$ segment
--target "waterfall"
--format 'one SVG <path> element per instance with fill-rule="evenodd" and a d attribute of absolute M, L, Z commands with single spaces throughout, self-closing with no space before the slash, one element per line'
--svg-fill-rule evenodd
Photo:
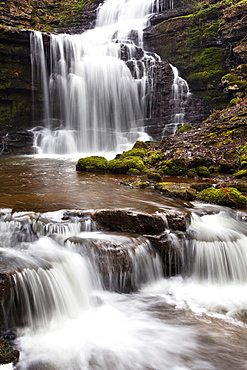
<path fill-rule="evenodd" d="M 172 6 L 171 2 L 152 0 L 129 0 L 123 1 L 107 0 L 99 9 L 95 28 L 80 35 L 56 34 L 50 35 L 50 49 L 44 46 L 44 38 L 40 32 L 35 31 L 31 32 L 31 58 L 34 81 L 33 86 L 40 84 L 43 97 L 44 110 L 43 119 L 44 127 L 37 127 L 33 129 L 35 139 L 34 146 L 39 153 L 50 154 L 68 154 L 75 153 L 120 152 L 131 147 L 136 140 L 148 140 L 149 136 L 145 133 L 143 121 L 147 114 L 146 96 L 152 88 L 153 81 L 152 74 L 153 67 L 158 57 L 142 51 L 142 30 L 148 23 L 149 16 L 155 11 Z"/>
<path fill-rule="evenodd" d="M 185 124 L 185 111 L 188 101 L 190 97 L 189 87 L 187 81 L 182 78 L 179 74 L 178 70 L 175 66 L 171 65 L 173 76 L 172 93 L 172 97 L 170 101 L 170 104 L 172 112 L 172 116 L 171 123 L 165 126 L 163 131 L 163 135 L 175 134 L 177 128 Z"/>
<path fill-rule="evenodd" d="M 192 222 L 190 226 L 191 235 L 187 243 L 186 247 L 189 258 L 187 262 L 188 266 L 193 278 L 199 280 L 211 283 L 218 283 L 223 284 L 231 282 L 238 283 L 247 283 L 247 272 L 246 268 L 247 262 L 247 250 L 246 246 L 247 236 L 247 229 L 246 224 L 233 219 L 227 214 L 221 213 L 216 215 L 207 215 L 200 217 L 195 214 L 192 215 Z"/>
<path fill-rule="evenodd" d="M 99 7 L 96 22 L 96 27 L 79 35 L 59 34 L 44 35 L 40 32 L 32 31 L 30 35 L 32 73 L 34 93 L 40 89 L 43 102 L 43 118 L 42 123 L 32 129 L 34 136 L 34 150 L 40 154 L 71 154 L 110 153 L 115 154 L 131 148 L 137 140 L 147 141 L 151 138 L 145 131 L 145 119 L 150 117 L 154 96 L 155 73 L 160 60 L 159 56 L 143 51 L 143 30 L 149 23 L 150 16 L 156 12 L 162 11 L 173 8 L 173 0 L 107 0 Z M 174 73 L 173 96 L 171 102 L 173 114 L 172 133 L 178 125 L 183 123 L 186 90 L 187 86 L 184 80 L 179 76 L 175 67 L 171 67 Z M 171 132 L 169 130 L 164 130 L 164 134 Z M 35 112 L 32 120 L 36 121 Z M 40 120 L 39 113 L 36 120 Z"/>
<path fill-rule="evenodd" d="M 246 244 L 247 232 L 246 223 L 233 212 L 221 212 L 200 216 L 192 212 L 191 223 L 186 232 L 169 232 L 169 226 L 164 224 L 165 231 L 157 237 L 166 238 L 161 253 L 169 249 L 172 243 L 183 254 L 183 263 L 188 265 L 187 275 L 162 278 L 161 259 L 144 235 L 102 231 L 90 218 L 90 210 L 62 211 L 41 213 L 29 212 L 13 212 L 9 209 L 2 209 L 0 213 L 1 295 L 1 308 L 9 324 L 17 329 L 17 338 L 12 342 L 21 352 L 18 364 L 7 368 L 24 370 L 39 369 L 118 369 L 122 370 L 153 369 L 210 369 L 227 368 L 230 357 L 223 358 L 231 349 L 232 365 L 240 369 L 245 368 L 246 362 L 242 356 L 246 347 L 245 325 L 246 320 L 247 254 Z M 221 341 L 226 332 L 230 341 Z M 132 283 L 133 290 L 125 289 Z"/>

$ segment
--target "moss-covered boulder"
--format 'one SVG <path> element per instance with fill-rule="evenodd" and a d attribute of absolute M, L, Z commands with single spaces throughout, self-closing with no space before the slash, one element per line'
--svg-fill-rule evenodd
<path fill-rule="evenodd" d="M 203 190 L 198 194 L 197 199 L 205 202 L 212 203 L 220 205 L 227 206 L 235 208 L 239 208 L 246 207 L 247 205 L 247 198 L 239 192 L 236 188 L 232 187 L 225 187 L 218 189 L 212 187 Z"/>
<path fill-rule="evenodd" d="M 155 188 L 160 191 L 166 196 L 174 198 L 179 198 L 183 200 L 191 201 L 195 199 L 196 199 L 196 190 L 191 188 L 189 185 L 170 182 L 164 182 L 156 184 Z"/>
<path fill-rule="evenodd" d="M 147 150 L 144 148 L 139 148 L 133 147 L 133 148 L 127 151 L 123 152 L 120 156 L 120 158 L 133 157 L 139 157 L 143 158 L 147 153 Z"/>
<path fill-rule="evenodd" d="M 160 173 L 154 170 L 146 170 L 146 174 L 149 181 L 150 180 L 156 182 L 160 182 L 162 181 L 162 177 L 161 177 Z"/>
<path fill-rule="evenodd" d="M 187 169 L 186 162 L 184 158 L 176 158 L 178 159 L 173 159 L 162 161 L 162 162 L 158 164 L 157 169 L 158 172 L 163 175 L 177 176 L 181 176 L 186 174 L 187 173 Z"/>
<path fill-rule="evenodd" d="M 162 151 L 158 150 L 154 150 L 156 151 L 148 151 L 147 154 L 148 158 L 145 160 L 145 164 L 149 167 L 155 166 L 162 161 L 162 155 L 163 157 Z"/>
<path fill-rule="evenodd" d="M 108 164 L 108 162 L 104 157 L 98 156 L 90 156 L 92 157 L 80 158 L 78 161 L 76 165 L 76 169 L 77 171 L 94 172 L 106 172 Z"/>
<path fill-rule="evenodd" d="M 190 169 L 188 172 L 188 176 L 190 177 L 194 177 L 209 178 L 211 175 L 209 168 L 208 168 L 204 166 L 198 166 L 198 167 Z"/>
<path fill-rule="evenodd" d="M 108 162 L 108 166 L 107 168 L 108 172 L 112 173 L 123 174 L 129 174 L 136 175 L 141 173 L 145 171 L 145 166 L 143 161 L 141 157 L 137 156 L 132 156 L 128 157 L 129 156 L 117 159 L 114 159 Z"/>

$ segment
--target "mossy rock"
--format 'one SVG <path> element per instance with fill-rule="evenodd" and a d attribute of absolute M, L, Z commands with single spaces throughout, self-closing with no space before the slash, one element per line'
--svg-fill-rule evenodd
<path fill-rule="evenodd" d="M 186 174 L 187 173 L 187 169 L 186 162 L 184 158 L 179 158 L 181 159 L 174 159 L 163 161 L 157 166 L 157 170 L 160 174 L 174 176 L 181 176 Z"/>
<path fill-rule="evenodd" d="M 211 159 L 207 158 L 199 157 L 194 157 L 193 159 L 189 161 L 188 166 L 190 168 L 195 168 L 203 166 L 204 167 L 208 167 L 212 165 L 213 164 Z"/>
<path fill-rule="evenodd" d="M 145 171 L 145 166 L 143 161 L 141 157 L 135 156 L 131 157 L 129 157 L 117 159 L 114 159 L 108 162 L 108 172 L 122 174 L 132 173 L 133 174 L 139 174 Z"/>
<path fill-rule="evenodd" d="M 177 129 L 176 134 L 181 134 L 185 132 L 190 131 L 192 128 L 193 127 L 189 124 L 185 124 L 183 125 Z"/>
<path fill-rule="evenodd" d="M 234 174 L 234 173 L 236 170 L 236 164 L 233 162 L 228 160 L 222 159 L 221 161 L 220 159 L 218 163 L 220 167 L 220 173 L 229 174 Z"/>
<path fill-rule="evenodd" d="M 152 166 L 158 164 L 162 159 L 163 155 L 161 151 L 159 150 L 157 151 L 150 151 L 147 153 L 148 157 L 148 159 L 144 162 L 148 165 Z"/>
<path fill-rule="evenodd" d="M 147 156 L 147 150 L 143 148 L 133 148 L 129 150 L 124 152 L 120 155 L 120 158 L 133 157 L 137 157 L 135 156 L 143 158 L 146 154 Z"/>
<path fill-rule="evenodd" d="M 149 146 L 150 145 L 145 142 L 141 141 L 136 141 L 136 142 L 133 147 L 133 149 L 138 149 L 136 148 L 141 149 L 148 149 Z"/>
<path fill-rule="evenodd" d="M 247 169 L 243 169 L 241 170 L 240 170 L 233 174 L 233 177 L 240 179 L 247 179 Z"/>
<path fill-rule="evenodd" d="M 211 175 L 209 168 L 208 168 L 204 166 L 198 166 L 198 167 L 190 169 L 188 172 L 188 176 L 191 177 L 198 177 L 196 176 L 203 178 L 209 178 Z"/>
<path fill-rule="evenodd" d="M 18 362 L 19 356 L 19 351 L 17 350 L 15 350 L 9 346 L 9 344 L 5 339 L 1 338 L 0 339 L 0 365 L 11 363 L 15 364 Z"/>
<path fill-rule="evenodd" d="M 233 187 L 235 188 L 242 193 L 247 193 L 247 181 L 232 180 L 234 181 L 229 181 L 221 182 L 214 187 L 217 189 L 219 189 L 223 187 Z"/>
<path fill-rule="evenodd" d="M 179 198 L 183 200 L 191 201 L 195 199 L 196 199 L 196 190 L 191 188 L 189 185 L 185 184 L 181 184 L 170 182 L 164 182 L 160 183 L 157 183 L 155 187 L 156 189 L 161 191 L 163 195 L 174 198 Z"/>
<path fill-rule="evenodd" d="M 151 170 L 146 170 L 146 174 L 149 180 L 156 182 L 160 182 L 162 181 L 162 177 L 161 176 L 157 171 Z"/>
<path fill-rule="evenodd" d="M 241 208 L 247 206 L 247 198 L 240 193 L 236 188 L 232 187 L 223 187 L 219 189 L 216 189 L 212 187 L 210 188 L 202 190 L 199 194 L 198 193 L 197 199 L 205 202 L 210 203 L 237 208 Z"/>
<path fill-rule="evenodd" d="M 78 161 L 76 165 L 76 170 L 80 171 L 91 172 L 99 172 L 103 173 L 107 171 L 108 166 L 108 162 L 104 157 L 96 156 L 90 156 L 92 157 L 80 158 Z"/>
<path fill-rule="evenodd" d="M 213 184 L 204 182 L 202 183 L 194 183 L 190 184 L 191 188 L 195 189 L 198 193 L 199 192 L 205 189 L 210 188 L 213 186 L 211 185 Z"/>

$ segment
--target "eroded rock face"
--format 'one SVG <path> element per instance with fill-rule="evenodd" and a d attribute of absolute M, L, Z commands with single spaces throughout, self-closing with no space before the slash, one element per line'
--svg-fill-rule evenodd
<path fill-rule="evenodd" d="M 5 28 L 0 28 L 0 109 L 1 113 L 0 118 L 0 123 L 3 136 L 8 132 L 21 129 L 30 128 L 31 124 L 32 98 L 31 65 L 30 61 L 29 32 L 15 29 Z M 4 140 L 7 144 L 8 139 Z"/>
<path fill-rule="evenodd" d="M 174 1 L 175 9 L 167 11 L 155 17 L 151 21 L 151 26 L 146 29 L 144 35 L 144 39 L 146 47 L 159 54 L 164 60 L 168 60 L 178 68 L 183 78 L 187 80 L 189 84 L 191 92 L 196 96 L 197 100 L 193 103 L 195 110 L 198 114 L 193 113 L 191 123 L 198 123 L 208 115 L 209 109 L 221 107 L 228 102 L 229 97 L 227 97 L 221 84 L 221 77 L 239 64 L 246 63 L 246 53 L 247 49 L 246 44 L 246 34 L 247 30 L 246 19 L 246 2 L 241 2 L 231 5 L 224 4 L 218 1 L 213 1 L 211 6 L 202 8 L 200 2 L 190 2 L 184 1 L 185 6 Z M 201 98 L 204 104 L 204 110 L 201 100 Z"/>

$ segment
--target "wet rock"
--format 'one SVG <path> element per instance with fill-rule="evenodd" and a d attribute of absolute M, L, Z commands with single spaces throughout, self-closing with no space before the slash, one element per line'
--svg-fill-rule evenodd
<path fill-rule="evenodd" d="M 166 223 L 162 216 L 156 214 L 152 215 L 148 214 L 125 210 L 100 210 L 95 212 L 92 216 L 93 220 L 96 221 L 99 226 L 106 230 L 117 231 L 121 232 L 142 233 L 158 233 L 164 230 Z"/>
<path fill-rule="evenodd" d="M 68 238 L 64 243 L 72 243 L 74 248 L 80 253 L 89 257 L 99 271 L 103 287 L 108 290 L 126 293 L 136 291 L 143 284 L 149 281 L 150 275 L 159 276 L 160 272 L 159 267 L 159 262 L 156 267 L 155 261 L 158 260 L 157 253 L 152 247 L 148 239 L 142 236 L 124 235 L 118 234 L 104 233 L 91 238 L 73 237 Z"/>
<path fill-rule="evenodd" d="M 36 234 L 33 230 L 32 225 L 27 221 L 23 221 L 20 230 L 16 230 L 12 235 L 11 239 L 11 243 L 14 245 L 18 243 L 25 242 L 33 242 L 37 240 L 38 240 L 38 238 Z"/>
<path fill-rule="evenodd" d="M 152 214 L 122 209 L 99 209 L 101 210 L 89 211 L 65 211 L 66 219 L 77 217 L 83 219 L 90 217 L 97 225 L 97 229 L 118 232 L 124 232 L 136 234 L 158 234 L 162 232 L 166 229 L 177 231 L 185 231 L 190 222 L 190 213 L 186 211 L 174 210 L 164 210 Z"/>
<path fill-rule="evenodd" d="M 65 244 L 69 242 L 77 246 L 77 250 L 84 255 L 86 255 L 96 264 L 100 274 L 102 284 L 104 288 L 112 291 L 125 292 L 130 292 L 136 290 L 137 288 L 130 279 L 134 268 L 133 262 L 129 253 L 129 249 L 134 251 L 138 246 L 138 241 L 133 238 L 121 237 L 115 239 L 113 234 L 112 240 L 97 238 L 89 239 L 77 237 L 71 237 L 66 240 Z"/>
<path fill-rule="evenodd" d="M 168 232 L 165 232 L 159 235 L 145 235 L 149 240 L 154 248 L 159 254 L 161 257 L 163 268 L 164 276 L 169 277 L 182 273 L 183 269 L 183 253 L 182 244 L 179 240 L 179 238 L 183 238 L 185 234 L 181 233 L 172 234 Z"/>
<path fill-rule="evenodd" d="M 0 341 L 0 364 L 6 364 L 11 363 L 15 364 L 18 362 L 19 356 L 20 355 L 19 351 L 14 349 L 10 347 L 8 342 L 4 339 L 1 338 Z"/>
<path fill-rule="evenodd" d="M 29 131 L 23 130 L 14 131 L 10 130 L 11 131 L 3 130 L 5 131 L 0 131 L 0 155 L 20 155 L 33 154 L 33 133 Z"/>

